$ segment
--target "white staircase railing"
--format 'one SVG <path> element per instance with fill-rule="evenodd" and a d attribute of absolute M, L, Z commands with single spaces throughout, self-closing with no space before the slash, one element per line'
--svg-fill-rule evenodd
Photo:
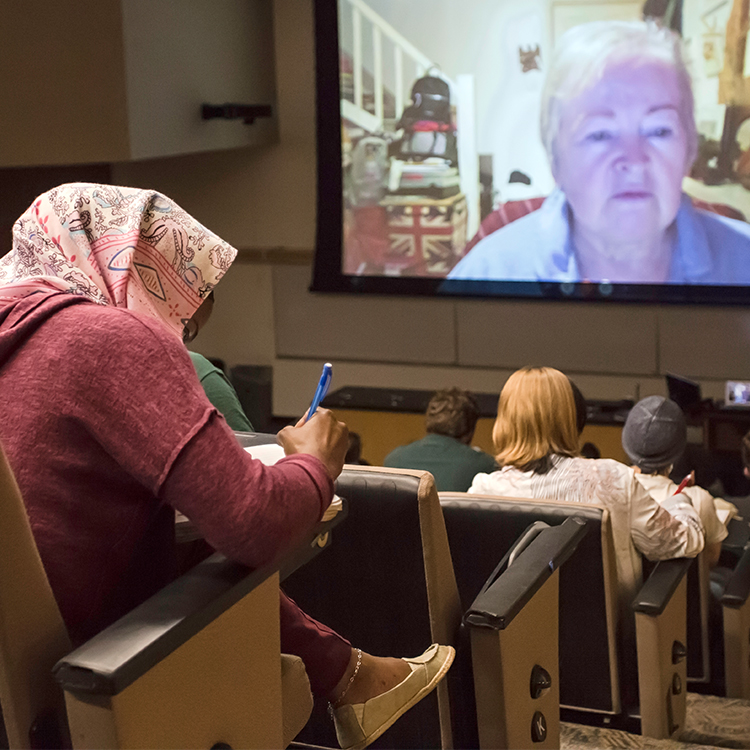
<path fill-rule="evenodd" d="M 392 49 L 393 86 L 392 91 L 396 119 L 400 116 L 410 98 L 411 84 L 437 64 L 375 12 L 362 0 L 339 0 L 340 23 L 346 18 L 352 29 L 351 51 L 353 102 L 341 97 L 341 115 L 372 134 L 384 132 L 386 92 L 388 88 L 385 82 L 384 38 Z M 476 130 L 472 75 L 461 75 L 457 84 L 441 73 L 441 77 L 448 83 L 456 102 L 458 119 L 457 138 L 460 186 L 467 199 L 468 237 L 472 237 L 479 226 L 479 199 L 478 156 L 476 150 Z M 370 72 L 373 86 L 372 112 L 365 108 L 364 72 L 369 68 L 365 65 L 364 45 L 366 32 L 371 35 L 372 55 Z M 414 72 L 406 78 L 405 65 Z"/>
<path fill-rule="evenodd" d="M 417 77 L 421 77 L 435 63 L 424 54 L 361 0 L 340 0 L 340 12 L 342 16 L 346 7 L 350 16 L 353 36 L 352 42 L 353 100 L 356 107 L 363 109 L 364 96 L 363 77 L 364 66 L 363 45 L 363 25 L 369 25 L 372 38 L 373 62 L 372 68 L 374 95 L 374 115 L 382 124 L 384 111 L 383 36 L 389 40 L 393 48 L 393 63 L 394 73 L 393 94 L 395 98 L 395 110 L 397 115 L 402 112 L 410 90 L 404 80 L 404 56 L 415 65 Z"/>

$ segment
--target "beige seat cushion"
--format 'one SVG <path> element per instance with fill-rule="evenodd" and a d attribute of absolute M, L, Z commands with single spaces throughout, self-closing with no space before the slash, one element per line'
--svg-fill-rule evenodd
<path fill-rule="evenodd" d="M 281 653 L 282 689 L 283 737 L 283 746 L 287 747 L 302 729 L 309 719 L 313 706 L 313 699 L 308 678 L 303 661 L 300 657 Z"/>

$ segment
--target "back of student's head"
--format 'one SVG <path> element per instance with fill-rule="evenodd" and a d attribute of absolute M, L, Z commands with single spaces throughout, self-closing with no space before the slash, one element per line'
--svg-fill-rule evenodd
<path fill-rule="evenodd" d="M 353 431 L 349 431 L 349 445 L 344 462 L 347 464 L 369 465 L 369 463 L 361 457 L 362 446 L 362 442 L 360 434 Z"/>
<path fill-rule="evenodd" d="M 471 441 L 479 414 L 479 408 L 476 400 L 470 392 L 457 388 L 452 388 L 436 392 L 431 399 L 426 410 L 425 425 L 427 433 L 449 436 L 467 443 Z"/>
<path fill-rule="evenodd" d="M 551 455 L 578 456 L 578 434 L 576 422 L 576 408 L 570 381 L 562 372 L 552 368 L 525 367 L 512 374 L 503 388 L 499 398 L 497 418 L 493 430 L 493 439 L 496 451 L 496 459 L 500 465 L 512 465 L 522 469 L 544 471 Z"/>
<path fill-rule="evenodd" d="M 681 456 L 685 449 L 687 441 L 687 430 L 684 414 L 676 403 L 661 396 L 650 396 L 640 401 L 631 409 L 624 426 L 622 434 L 622 445 L 631 462 L 643 472 L 648 474 L 663 473 L 669 470 Z"/>
<path fill-rule="evenodd" d="M 573 394 L 576 414 L 576 428 L 579 435 L 582 433 L 587 421 L 587 411 L 585 398 L 580 390 L 573 380 L 569 378 L 569 381 L 571 388 Z"/>
<path fill-rule="evenodd" d="M 741 446 L 741 455 L 744 468 L 750 471 L 750 431 L 748 431 L 742 439 Z"/>

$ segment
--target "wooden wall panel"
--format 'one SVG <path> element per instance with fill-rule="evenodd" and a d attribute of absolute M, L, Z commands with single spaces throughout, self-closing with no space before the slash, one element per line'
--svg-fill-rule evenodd
<path fill-rule="evenodd" d="M 376 362 L 417 362 L 427 364 L 445 364 L 455 362 L 455 332 L 453 303 L 445 301 L 362 295 L 335 295 L 313 294 L 307 291 L 310 280 L 310 269 L 306 266 L 275 266 L 274 270 L 274 312 L 277 356 L 335 358 Z"/>
<path fill-rule="evenodd" d="M 457 301 L 458 351 L 460 365 L 515 368 L 526 365 L 546 365 L 570 372 L 653 375 L 657 373 L 656 318 L 654 308 L 642 306 L 606 305 L 546 302 L 515 302 Z"/>
<path fill-rule="evenodd" d="M 663 373 L 670 372 L 694 378 L 708 378 L 750 380 L 750 311 L 743 308 L 673 307 L 660 309 L 659 324 L 660 368 Z"/>

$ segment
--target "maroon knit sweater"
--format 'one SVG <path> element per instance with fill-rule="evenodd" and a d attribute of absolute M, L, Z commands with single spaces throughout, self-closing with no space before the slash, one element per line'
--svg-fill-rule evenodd
<path fill-rule="evenodd" d="M 213 547 L 252 567 L 266 563 L 297 542 L 321 515 L 332 499 L 333 484 L 321 462 L 309 455 L 294 455 L 269 468 L 245 454 L 223 419 L 206 398 L 182 343 L 157 321 L 129 311 L 100 305 L 63 293 L 40 293 L 15 301 L 0 300 L 0 438 L 23 495 L 40 555 L 73 642 L 81 643 L 163 586 L 172 574 L 175 508 L 189 517 Z"/>

